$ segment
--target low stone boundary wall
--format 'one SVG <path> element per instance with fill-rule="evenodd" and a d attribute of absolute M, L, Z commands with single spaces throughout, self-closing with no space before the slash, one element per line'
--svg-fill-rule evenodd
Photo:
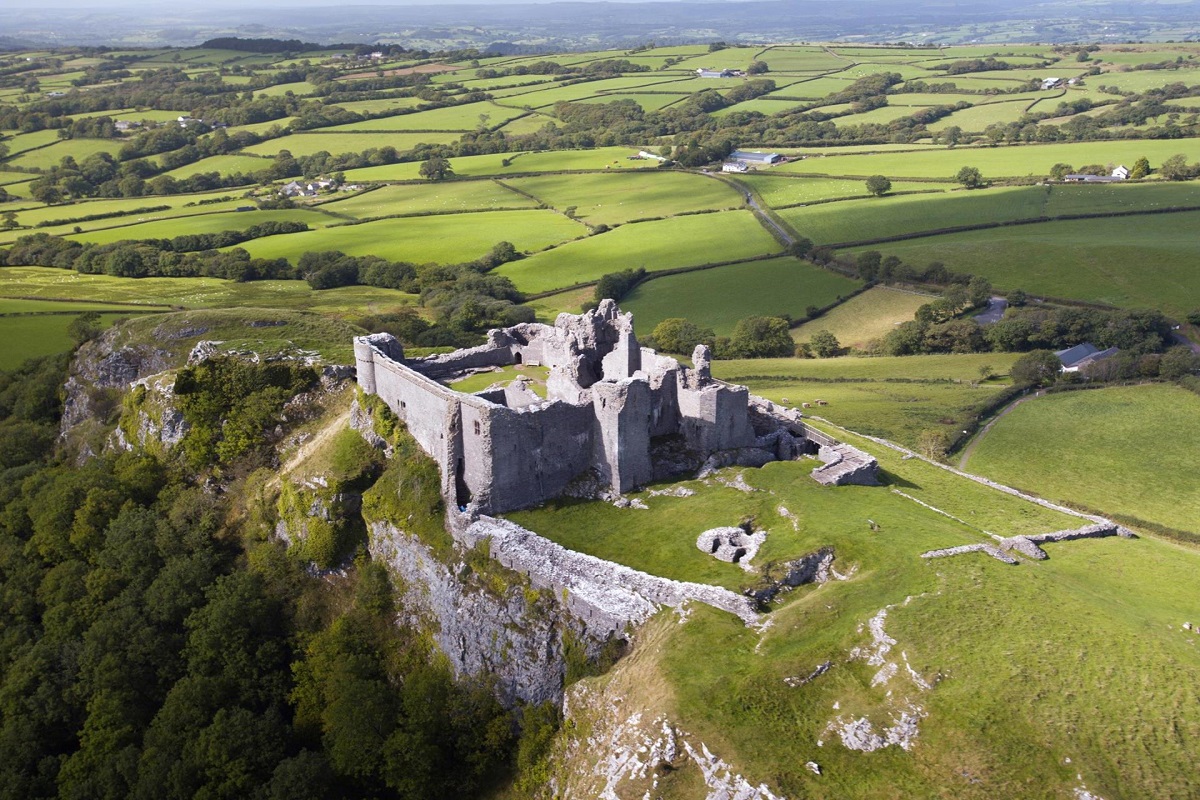
<path fill-rule="evenodd" d="M 1033 535 L 1019 536 L 1002 539 L 999 546 L 1006 550 L 1014 550 L 1036 560 L 1045 560 L 1049 555 L 1037 545 L 1048 542 L 1057 542 L 1088 538 L 1104 538 L 1114 536 L 1120 536 L 1124 538 L 1135 538 L 1133 533 L 1111 522 L 1105 522 L 1073 529 Z"/>
<path fill-rule="evenodd" d="M 526 575 L 536 588 L 550 588 L 561 593 L 568 609 L 594 629 L 622 632 L 627 624 L 639 624 L 655 613 L 659 606 L 679 607 L 690 601 L 698 601 L 733 614 L 748 624 L 757 622 L 759 617 L 750 599 L 721 587 L 665 579 L 589 555 L 570 550 L 510 521 L 481 516 L 459 530 L 458 539 L 469 548 L 486 539 L 491 556 L 505 566 Z"/>
<path fill-rule="evenodd" d="M 975 552 L 982 552 L 998 560 L 1011 565 L 1017 565 L 1020 561 L 1003 552 L 997 546 L 981 543 L 929 551 L 922 554 L 921 558 L 928 559 L 941 558 Z"/>

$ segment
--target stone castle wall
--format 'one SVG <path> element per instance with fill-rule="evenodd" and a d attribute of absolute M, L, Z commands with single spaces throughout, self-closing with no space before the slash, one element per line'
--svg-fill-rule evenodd
<path fill-rule="evenodd" d="M 676 437 L 701 460 L 717 455 L 721 463 L 756 465 L 806 452 L 805 429 L 796 412 L 782 413 L 767 401 L 751 397 L 747 389 L 711 379 L 707 347 L 697 347 L 692 368 L 637 344 L 631 317 L 606 300 L 595 310 L 579 316 L 562 314 L 553 326 L 530 323 L 490 332 L 486 345 L 421 359 L 405 359 L 401 345 L 388 333 L 356 338 L 354 344 L 360 387 L 384 400 L 442 470 L 444 495 L 458 506 L 490 514 L 532 506 L 563 494 L 572 482 L 587 477 L 621 494 L 646 484 L 655 477 L 652 442 L 661 437 Z M 507 366 L 520 363 L 550 367 L 545 401 L 519 386 L 464 395 L 438 381 L 474 370 Z M 874 461 L 862 453 L 867 471 L 873 475 Z"/>

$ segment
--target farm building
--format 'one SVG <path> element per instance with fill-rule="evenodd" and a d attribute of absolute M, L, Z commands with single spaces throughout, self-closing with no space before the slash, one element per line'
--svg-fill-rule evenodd
<path fill-rule="evenodd" d="M 1089 341 L 1076 346 L 1055 352 L 1061 363 L 1063 372 L 1077 372 L 1082 368 L 1088 365 L 1111 357 L 1119 352 L 1118 348 L 1109 348 L 1105 350 L 1101 350 Z"/>
<path fill-rule="evenodd" d="M 703 78 L 724 78 L 735 77 L 735 71 L 727 69 L 717 70 L 699 68 L 696 71 L 698 77 Z"/>
<path fill-rule="evenodd" d="M 1127 169 L 1125 176 L 1120 176 L 1116 174 L 1116 169 L 1113 174 L 1109 175 L 1075 174 L 1068 174 L 1063 177 L 1063 182 L 1080 182 L 1097 183 L 1118 182 L 1124 180 L 1127 175 Z"/>
<path fill-rule="evenodd" d="M 777 163 L 782 160 L 782 156 L 776 153 L 765 153 L 750 151 L 736 150 L 729 155 L 729 161 L 742 162 L 748 164 L 765 164 L 769 165 Z"/>
<path fill-rule="evenodd" d="M 749 167 L 745 162 L 739 161 L 727 161 L 722 164 L 722 172 L 727 173 L 744 173 L 748 171 Z"/>
<path fill-rule="evenodd" d="M 1130 173 L 1129 169 L 1123 165 L 1119 165 L 1111 172 L 1111 177 L 1117 178 L 1121 180 L 1127 179 Z"/>
<path fill-rule="evenodd" d="M 1048 90 L 1060 87 L 1063 82 L 1061 78 L 1051 77 L 1042 80 L 1041 86 L 1042 90 Z"/>

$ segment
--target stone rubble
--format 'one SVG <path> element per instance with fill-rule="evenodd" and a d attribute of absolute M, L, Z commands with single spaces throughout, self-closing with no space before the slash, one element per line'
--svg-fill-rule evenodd
<path fill-rule="evenodd" d="M 750 563 L 767 537 L 767 532 L 760 530 L 752 533 L 741 527 L 718 527 L 701 533 L 696 542 L 697 548 L 719 560 L 737 564 L 749 572 L 754 570 Z"/>
<path fill-rule="evenodd" d="M 601 709 L 595 709 L 598 704 L 582 686 L 571 690 L 563 701 L 564 718 L 569 720 L 582 713 L 598 710 L 599 714 L 588 727 L 590 732 L 586 739 L 575 739 L 567 746 L 564 762 L 577 763 L 596 753 L 602 754 L 586 769 L 579 786 L 562 786 L 556 776 L 552 781 L 553 796 L 568 800 L 599 798 L 603 800 L 620 800 L 631 796 L 621 791 L 631 784 L 643 786 L 650 782 L 643 798 L 657 797 L 660 772 L 664 766 L 674 770 L 682 769 L 690 762 L 699 767 L 706 789 L 703 800 L 786 800 L 761 783 L 756 785 L 734 771 L 727 762 L 712 753 L 704 742 L 695 742 L 693 737 L 662 716 L 647 721 L 639 711 L 625 716 L 618 705 L 605 703 Z M 600 785 L 588 786 L 594 780 L 602 781 Z"/>
<path fill-rule="evenodd" d="M 833 661 L 826 661 L 819 665 L 806 677 L 787 677 L 783 679 L 784 683 L 790 687 L 797 688 L 804 686 L 827 672 L 833 667 Z"/>

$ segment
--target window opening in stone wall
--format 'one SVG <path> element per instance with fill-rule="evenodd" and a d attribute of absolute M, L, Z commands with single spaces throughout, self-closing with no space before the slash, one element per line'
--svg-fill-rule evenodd
<path fill-rule="evenodd" d="M 523 358 L 521 353 L 517 352 L 514 357 L 514 364 L 523 364 Z"/>
<path fill-rule="evenodd" d="M 476 420 L 474 423 L 474 431 L 475 435 L 481 435 L 481 426 L 480 421 Z"/>

